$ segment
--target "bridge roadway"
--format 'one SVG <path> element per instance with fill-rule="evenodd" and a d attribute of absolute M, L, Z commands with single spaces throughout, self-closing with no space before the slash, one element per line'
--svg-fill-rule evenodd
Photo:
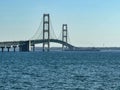
<path fill-rule="evenodd" d="M 44 42 L 48 42 L 48 39 L 44 40 L 40 39 L 42 40 L 36 39 L 37 40 L 33 40 L 19 41 L 10 41 L 0 42 L 0 47 L 2 50 L 3 53 L 5 47 L 6 48 L 8 49 L 8 53 L 9 51 L 9 50 L 12 46 L 14 49 L 15 52 L 16 47 L 19 47 L 19 50 L 22 51 L 29 51 L 30 50 L 30 46 L 34 46 L 35 44 L 39 44 Z M 56 39 L 50 39 L 50 42 L 61 44 L 62 44 L 68 47 L 70 49 L 68 50 L 73 50 L 75 47 L 72 45 L 63 41 Z"/>

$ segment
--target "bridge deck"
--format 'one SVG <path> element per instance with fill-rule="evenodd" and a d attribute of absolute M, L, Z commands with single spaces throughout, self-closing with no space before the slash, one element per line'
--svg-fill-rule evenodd
<path fill-rule="evenodd" d="M 42 40 L 36 39 L 37 40 L 33 40 L 19 41 L 10 41 L 0 42 L 0 47 L 3 46 L 12 46 L 24 44 L 24 42 L 30 41 L 31 45 L 37 44 L 45 42 L 48 42 L 47 38 L 46 40 Z M 74 46 L 66 42 L 56 39 L 50 39 L 50 42 L 62 44 L 70 48 L 74 48 Z"/>

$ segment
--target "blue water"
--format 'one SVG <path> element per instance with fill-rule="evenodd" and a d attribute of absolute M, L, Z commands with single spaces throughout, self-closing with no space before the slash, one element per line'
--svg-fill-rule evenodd
<path fill-rule="evenodd" d="M 120 90 L 120 52 L 48 52 L 50 53 L 44 52 L 46 53 L 40 52 L 29 52 L 25 53 L 17 52 L 16 53 L 12 52 L 8 53 L 8 52 L 1 53 L 0 51 L 0 90 Z"/>

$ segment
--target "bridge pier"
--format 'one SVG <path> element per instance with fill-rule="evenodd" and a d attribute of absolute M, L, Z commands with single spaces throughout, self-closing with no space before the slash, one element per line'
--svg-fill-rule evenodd
<path fill-rule="evenodd" d="M 35 45 L 33 45 L 33 53 L 35 50 Z"/>
<path fill-rule="evenodd" d="M 29 52 L 29 41 L 23 41 L 25 42 L 21 42 L 19 46 L 19 51 L 22 52 Z"/>
<path fill-rule="evenodd" d="M 4 52 L 4 48 L 6 47 L 1 47 L 2 51 L 3 52 Z"/>
<path fill-rule="evenodd" d="M 14 52 L 16 51 L 16 47 L 18 46 L 13 46 Z"/>
<path fill-rule="evenodd" d="M 9 46 L 7 47 L 6 47 L 8 51 L 8 53 L 11 47 Z"/>

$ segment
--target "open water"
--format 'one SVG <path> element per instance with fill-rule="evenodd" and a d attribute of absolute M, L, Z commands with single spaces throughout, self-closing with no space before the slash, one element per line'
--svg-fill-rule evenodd
<path fill-rule="evenodd" d="M 0 51 L 0 90 L 120 90 L 120 52 L 68 52 L 59 52 L 55 51 L 57 52 L 30 52 L 25 53 L 19 52 L 7 52 L 1 53 Z"/>

